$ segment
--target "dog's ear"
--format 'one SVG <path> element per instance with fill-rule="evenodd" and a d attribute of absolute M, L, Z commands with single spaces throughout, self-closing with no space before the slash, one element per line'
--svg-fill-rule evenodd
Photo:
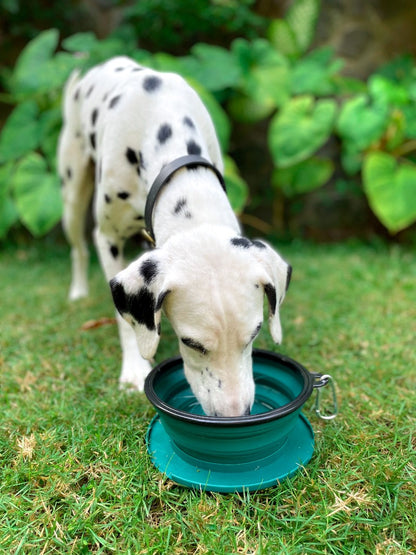
<path fill-rule="evenodd" d="M 163 302 L 170 291 L 164 287 L 165 281 L 165 273 L 163 267 L 163 259 L 159 252 L 155 250 L 142 256 L 114 277 L 110 282 L 110 286 L 115 306 L 121 315 L 133 328 L 135 332 L 140 353 L 146 359 L 151 359 L 156 352 L 160 337 L 160 325 Z"/>
<path fill-rule="evenodd" d="M 276 343 L 281 343 L 282 339 L 282 332 L 279 314 L 279 309 L 289 285 L 293 268 L 287 263 L 264 241 L 256 240 L 252 242 L 253 246 L 250 250 L 262 267 L 264 271 L 260 278 L 260 282 L 263 287 L 268 300 L 269 308 L 269 324 L 271 336 Z"/>

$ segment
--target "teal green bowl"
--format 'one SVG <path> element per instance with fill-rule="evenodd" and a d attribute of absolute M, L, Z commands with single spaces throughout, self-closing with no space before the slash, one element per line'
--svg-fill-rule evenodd
<path fill-rule="evenodd" d="M 255 383 L 255 401 L 250 415 L 239 417 L 207 417 L 192 392 L 184 374 L 182 358 L 178 357 L 163 362 L 154 368 L 145 381 L 145 393 L 157 411 L 157 415 L 150 425 L 147 436 L 148 450 L 156 467 L 178 483 L 189 487 L 225 492 L 262 489 L 278 483 L 285 478 L 292 475 L 310 460 L 314 449 L 313 432 L 308 421 L 301 413 L 302 407 L 313 391 L 314 378 L 302 365 L 290 358 L 269 351 L 253 350 L 253 371 Z"/>

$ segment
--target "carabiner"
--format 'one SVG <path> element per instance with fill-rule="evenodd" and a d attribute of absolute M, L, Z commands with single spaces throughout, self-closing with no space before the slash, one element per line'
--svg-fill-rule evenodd
<path fill-rule="evenodd" d="M 320 379 L 313 387 L 317 389 L 316 398 L 314 408 L 316 413 L 321 419 L 326 420 L 332 420 L 337 416 L 338 412 L 338 406 L 335 387 L 333 377 L 327 374 L 323 375 L 319 374 L 314 374 L 315 379 Z M 321 388 L 326 387 L 329 383 L 332 395 L 332 404 L 333 406 L 332 413 L 325 415 L 321 413 Z"/>

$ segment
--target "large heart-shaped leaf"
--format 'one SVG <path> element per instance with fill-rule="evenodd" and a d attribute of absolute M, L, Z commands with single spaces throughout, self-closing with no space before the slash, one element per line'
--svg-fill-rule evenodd
<path fill-rule="evenodd" d="M 337 130 L 344 140 L 349 142 L 351 149 L 358 150 L 363 150 L 367 148 L 382 137 L 388 125 L 390 109 L 386 103 L 371 103 L 370 99 L 365 95 L 359 95 L 345 103 L 341 110 L 337 123 Z"/>
<path fill-rule="evenodd" d="M 398 163 L 394 157 L 386 153 L 380 152 L 372 152 L 365 158 L 363 170 L 363 182 L 365 191 L 372 209 L 377 216 L 390 232 L 395 233 L 407 227 L 416 220 L 416 166 L 409 163 Z"/>
<path fill-rule="evenodd" d="M 306 159 L 327 141 L 332 131 L 336 113 L 336 102 L 331 99 L 316 101 L 310 96 L 304 96 L 291 99 L 272 120 L 269 132 L 269 145 L 275 162 L 278 167 L 287 167 Z"/>
<path fill-rule="evenodd" d="M 12 183 L 16 206 L 22 221 L 34 236 L 44 235 L 60 220 L 62 209 L 59 181 L 58 177 L 54 174 L 48 172 L 45 160 L 37 153 L 30 154 L 19 163 L 14 174 Z"/>

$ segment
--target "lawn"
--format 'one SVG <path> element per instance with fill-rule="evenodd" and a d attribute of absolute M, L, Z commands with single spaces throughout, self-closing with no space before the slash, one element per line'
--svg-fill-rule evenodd
<path fill-rule="evenodd" d="M 1 383 L 0 456 L 0 552 L 18 554 L 82 553 L 181 554 L 407 554 L 416 552 L 416 257 L 413 250 L 379 243 L 320 246 L 297 242 L 284 245 L 281 251 L 294 267 L 292 284 L 282 309 L 284 340 L 280 350 L 314 371 L 329 373 L 336 380 L 340 411 L 336 420 L 325 423 L 314 415 L 312 398 L 304 409 L 315 430 L 316 448 L 312 460 L 297 476 L 263 492 L 226 495 L 191 491 L 171 483 L 153 467 L 146 452 L 145 432 L 154 412 L 143 394 L 128 394 L 118 391 L 119 350 L 116 326 L 110 324 L 84 330 L 86 321 L 114 316 L 109 293 L 95 257 L 91 269 L 91 298 L 68 305 L 66 298 L 69 279 L 68 247 L 48 240 L 22 248 L 8 247 L 0 251 L 1 323 L 0 352 Z M 165 321 L 157 361 L 176 354 L 176 342 Z M 266 328 L 255 343 L 257 347 L 274 349 Z"/>

